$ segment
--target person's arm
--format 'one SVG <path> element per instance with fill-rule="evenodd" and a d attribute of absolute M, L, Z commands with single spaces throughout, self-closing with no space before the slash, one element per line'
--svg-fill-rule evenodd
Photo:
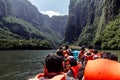
<path fill-rule="evenodd" d="M 66 80 L 64 75 L 58 75 L 56 76 L 51 79 L 48 80 Z"/>

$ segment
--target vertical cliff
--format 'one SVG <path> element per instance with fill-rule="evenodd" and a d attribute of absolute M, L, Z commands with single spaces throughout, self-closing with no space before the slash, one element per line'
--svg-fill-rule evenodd
<path fill-rule="evenodd" d="M 99 47 L 101 47 L 101 43 L 102 43 L 100 39 L 101 37 L 101 33 L 102 35 L 103 31 L 109 23 L 112 20 L 118 15 L 120 7 L 120 0 L 70 0 L 69 11 L 69 18 L 67 24 L 65 35 L 65 37 L 64 41 L 69 43 L 73 43 L 79 45 L 84 45 L 88 46 L 92 45 L 93 46 L 101 48 Z"/>
<path fill-rule="evenodd" d="M 55 16 L 51 17 L 51 18 L 46 15 L 41 14 L 35 6 L 31 4 L 28 0 L 0 0 L 0 29 L 4 30 L 6 33 L 6 31 L 19 36 L 24 39 L 30 40 L 31 39 L 40 39 L 50 41 L 51 44 L 55 47 L 59 45 L 62 40 L 63 36 L 64 37 L 63 33 L 64 35 L 64 29 L 66 24 L 67 18 L 67 16 Z M 1 36 L 3 36 L 2 33 Z"/>

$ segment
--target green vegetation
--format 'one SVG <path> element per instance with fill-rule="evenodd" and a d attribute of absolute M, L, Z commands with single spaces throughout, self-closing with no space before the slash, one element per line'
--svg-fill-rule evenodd
<path fill-rule="evenodd" d="M 10 32 L 6 31 L 2 29 L 0 29 L 0 39 L 13 39 L 11 38 L 16 39 L 20 39 L 22 38 L 18 35 L 16 35 Z"/>
<path fill-rule="evenodd" d="M 16 18 L 11 16 L 6 16 L 8 17 L 4 17 L 2 21 L 0 23 L 0 50 L 16 50 L 20 49 L 23 50 L 32 49 L 30 50 L 37 49 L 51 49 L 52 47 L 50 43 L 51 42 L 49 42 L 46 40 L 42 40 L 42 37 L 40 31 L 33 27 L 32 24 L 25 21 L 21 19 Z"/>
<path fill-rule="evenodd" d="M 88 45 L 88 44 L 95 47 L 95 48 L 99 49 L 110 50 L 108 49 L 115 50 L 120 50 L 120 13 L 118 16 L 113 19 L 115 20 L 110 21 L 106 27 L 102 27 L 102 24 L 104 24 L 104 21 L 101 23 L 101 20 L 105 20 L 105 19 L 100 19 L 100 22 L 98 27 L 97 28 L 97 29 L 93 26 L 93 27 L 88 26 L 83 29 L 84 32 L 81 33 L 81 37 L 80 38 L 82 39 L 78 39 L 81 41 L 76 43 L 79 44 L 84 45 Z M 98 30 L 95 32 L 92 31 L 96 31 L 95 30 Z M 101 18 L 103 17 L 104 18 L 103 15 Z M 97 33 L 96 34 L 96 35 L 93 34 Z"/>
<path fill-rule="evenodd" d="M 22 45 L 21 40 L 23 40 L 23 42 L 26 42 L 26 46 L 28 42 L 32 43 L 35 39 L 35 41 L 37 40 L 41 42 L 38 42 L 42 45 L 41 41 L 42 42 L 44 42 L 45 39 L 49 44 L 50 42 L 49 47 L 56 48 L 60 44 L 63 39 L 64 35 L 64 30 L 67 18 L 67 16 L 56 16 L 50 17 L 46 15 L 41 14 L 36 7 L 29 2 L 30 1 L 24 0 L 0 0 L 0 34 L 1 32 L 0 36 L 1 42 L 4 41 L 8 42 L 5 44 L 10 43 L 12 45 L 14 40 L 16 42 L 20 42 Z M 10 49 L 8 48 L 3 48 L 6 49 Z M 12 41 L 8 41 L 11 40 L 13 40 Z M 45 47 L 43 46 L 42 46 L 43 48 Z M 30 41 L 33 40 L 32 42 Z M 47 42 L 46 45 L 47 47 Z M 21 49 L 20 46 L 19 48 Z M 24 47 L 23 45 L 22 47 Z M 32 44 L 31 45 L 32 47 Z"/>
<path fill-rule="evenodd" d="M 102 41 L 101 45 L 101 48 L 104 49 L 116 49 L 120 50 L 120 14 L 119 14 L 116 19 L 109 22 L 109 23 L 103 32 L 101 38 L 101 43 Z"/>
<path fill-rule="evenodd" d="M 27 40 L 13 39 L 10 40 L 6 39 L 0 39 L 0 50 L 29 50 L 27 49 L 32 50 L 36 49 L 35 50 L 37 49 L 40 50 L 47 49 L 51 49 L 51 47 L 50 43 L 49 43 L 45 40 Z"/>
<path fill-rule="evenodd" d="M 65 22 L 61 22 L 65 20 L 66 17 L 66 15 L 65 18 L 64 17 L 64 16 L 62 17 L 63 16 L 59 17 L 53 17 L 51 23 L 51 24 L 48 28 L 48 25 L 43 27 L 44 28 L 38 29 L 37 28 L 33 26 L 34 25 L 22 19 L 17 18 L 12 16 L 8 16 L 4 17 L 1 21 L 0 24 L 1 32 L 0 30 L 1 35 L 0 36 L 1 42 L 4 41 L 5 38 L 6 44 L 8 43 L 12 45 L 12 46 L 12 47 L 5 48 L 6 45 L 4 45 L 3 49 L 13 49 L 11 48 L 16 46 L 13 46 L 14 45 L 13 42 L 14 41 L 17 42 L 17 43 L 20 42 L 20 43 L 22 42 L 18 40 L 21 39 L 24 41 L 24 45 L 26 41 L 26 44 L 27 46 L 27 43 L 30 42 L 31 43 L 31 41 L 29 41 L 29 40 L 33 39 L 32 40 L 41 40 L 42 43 L 42 40 L 45 40 L 49 42 L 50 43 L 49 46 L 48 45 L 47 43 L 46 46 L 48 46 L 47 48 L 45 49 L 49 48 L 48 49 L 52 47 L 54 48 L 55 47 L 62 41 L 62 37 L 64 32 L 63 28 L 59 28 L 61 27 L 60 25 L 63 25 L 64 27 L 65 24 Z M 64 24 L 61 24 L 56 28 L 57 24 L 53 22 L 56 21 L 56 18 L 59 18 L 58 23 L 64 23 Z M 21 47 L 17 47 L 17 49 L 25 49 L 23 48 L 27 49 L 23 46 L 19 46 Z M 44 46 L 38 46 L 37 44 L 38 48 L 35 47 L 34 49 L 37 49 L 43 47 L 44 50 Z M 34 46 L 32 44 L 30 44 L 28 45 L 33 47 L 31 48 L 26 48 L 28 49 L 32 49 Z M 6 40 L 8 39 L 12 40 L 10 39 L 14 40 L 12 41 Z M 65 19 L 64 20 L 63 19 L 63 17 Z M 52 28 L 52 29 L 50 28 L 51 26 Z M 62 35 L 61 33 L 62 31 Z M 27 42 L 27 39 L 28 41 L 28 42 Z M 1 47 L 0 49 L 2 49 Z"/>
<path fill-rule="evenodd" d="M 1 20 L 0 25 L 0 50 L 16 50 L 20 49 L 23 50 L 32 49 L 30 50 L 37 49 L 51 49 L 52 47 L 49 41 L 45 40 L 43 40 L 40 31 L 33 27 L 32 24 L 25 21 L 21 19 L 16 18 L 11 16 L 6 16 L 8 17 L 5 17 Z"/>
<path fill-rule="evenodd" d="M 42 38 L 43 36 L 40 31 L 33 26 L 32 25 L 32 24 L 25 21 L 26 20 L 16 18 L 12 16 L 8 16 L 4 18 L 4 22 L 5 20 L 4 25 L 7 25 L 7 29 L 12 32 L 12 33 L 17 34 L 23 37 L 28 39 L 35 38 Z"/>
<path fill-rule="evenodd" d="M 118 0 L 106 0 L 102 1 L 98 0 L 79 0 L 73 1 L 75 0 L 70 0 L 69 12 L 69 16 L 67 25 L 66 29 L 64 42 L 66 43 L 66 42 L 74 45 L 78 45 L 80 46 L 85 45 L 86 47 L 91 46 L 92 46 L 98 49 L 120 49 L 120 16 L 119 12 L 120 6 L 120 1 Z M 115 17 L 116 16 L 118 17 Z"/>

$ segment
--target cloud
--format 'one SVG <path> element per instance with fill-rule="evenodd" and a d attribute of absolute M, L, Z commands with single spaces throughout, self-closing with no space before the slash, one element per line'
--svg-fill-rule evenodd
<path fill-rule="evenodd" d="M 40 11 L 40 13 L 48 15 L 49 17 L 56 16 L 62 16 L 66 14 L 61 14 L 57 12 L 50 10 L 48 11 Z"/>

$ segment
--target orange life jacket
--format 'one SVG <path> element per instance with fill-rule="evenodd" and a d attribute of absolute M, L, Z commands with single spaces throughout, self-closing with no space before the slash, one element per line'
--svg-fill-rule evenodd
<path fill-rule="evenodd" d="M 78 66 L 72 66 L 71 68 L 71 72 L 72 70 L 75 80 L 77 77 L 78 73 L 81 66 L 81 64 L 76 65 Z"/>
<path fill-rule="evenodd" d="M 120 63 L 118 63 L 118 62 L 106 59 L 98 59 L 94 60 L 91 60 L 87 62 L 87 64 L 85 68 L 84 76 L 84 80 L 120 80 Z"/>

